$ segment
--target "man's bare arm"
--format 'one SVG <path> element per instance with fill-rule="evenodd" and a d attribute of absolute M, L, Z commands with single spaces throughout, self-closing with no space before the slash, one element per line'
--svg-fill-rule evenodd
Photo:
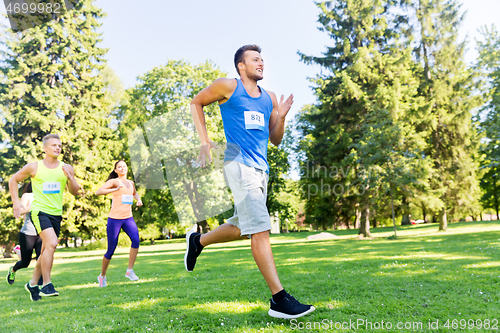
<path fill-rule="evenodd" d="M 68 180 L 67 185 L 68 183 L 68 188 L 71 194 L 75 196 L 79 195 L 83 195 L 83 190 L 79 184 L 77 182 L 75 178 L 75 174 L 74 170 L 72 166 L 68 164 L 63 164 L 62 169 L 64 173 Z"/>
<path fill-rule="evenodd" d="M 284 134 L 285 126 L 285 118 L 293 103 L 293 95 L 289 96 L 285 102 L 284 100 L 284 96 L 282 95 L 278 104 L 276 96 L 273 92 L 268 92 L 271 97 L 273 104 L 273 110 L 269 121 L 270 133 L 270 140 L 273 145 L 278 146 L 281 142 Z"/>
<path fill-rule="evenodd" d="M 215 102 L 223 102 L 229 98 L 236 87 L 237 83 L 236 80 L 224 78 L 221 78 L 216 80 L 208 87 L 204 89 L 194 97 L 190 105 L 191 113 L 200 141 L 200 154 L 198 158 L 200 162 L 201 167 L 205 167 L 205 160 L 207 155 L 211 163 L 212 161 L 210 153 L 210 149 L 213 147 L 217 148 L 213 142 L 209 139 L 206 127 L 205 117 L 203 107 L 211 104 Z"/>

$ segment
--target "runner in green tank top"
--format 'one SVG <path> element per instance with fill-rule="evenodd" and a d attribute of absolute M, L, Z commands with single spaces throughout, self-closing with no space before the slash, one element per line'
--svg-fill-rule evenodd
<path fill-rule="evenodd" d="M 31 301 L 37 301 L 43 296 L 55 296 L 59 295 L 52 284 L 50 275 L 54 258 L 54 254 L 58 241 L 62 217 L 63 193 L 67 183 L 70 194 L 77 195 L 84 193 L 75 178 L 74 169 L 69 165 L 57 160 L 62 150 L 61 140 L 57 134 L 48 134 L 43 139 L 43 148 L 45 152 L 45 158 L 40 161 L 26 165 L 9 179 L 9 188 L 13 204 L 14 217 L 18 219 L 22 207 L 18 193 L 18 184 L 31 176 L 34 196 L 34 201 L 31 206 L 31 218 L 37 232 L 42 239 L 42 252 L 36 264 L 31 281 L 26 284 L 25 288 L 30 294 Z M 37 283 L 41 275 L 43 279 L 43 285 L 40 290 Z"/>

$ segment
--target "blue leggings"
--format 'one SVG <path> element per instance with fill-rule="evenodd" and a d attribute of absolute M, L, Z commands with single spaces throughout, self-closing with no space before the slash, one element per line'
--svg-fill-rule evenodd
<path fill-rule="evenodd" d="M 117 246 L 120 229 L 123 229 L 124 231 L 129 237 L 132 242 L 131 248 L 139 248 L 139 235 L 137 226 L 133 217 L 125 219 L 114 219 L 108 217 L 107 227 L 107 231 L 108 249 L 104 257 L 109 260 L 110 260 Z"/>

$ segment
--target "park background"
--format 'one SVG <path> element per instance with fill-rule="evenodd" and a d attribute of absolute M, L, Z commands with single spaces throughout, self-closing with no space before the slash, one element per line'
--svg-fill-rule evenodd
<path fill-rule="evenodd" d="M 14 285 L 0 284 L 3 332 L 57 332 L 78 331 L 149 332 L 217 331 L 236 332 L 321 331 L 323 321 L 338 323 L 360 320 L 409 324 L 396 331 L 477 332 L 498 327 L 500 267 L 500 227 L 497 220 L 482 221 L 498 216 L 498 163 L 500 43 L 497 1 L 353 1 L 347 0 L 316 4 L 312 1 L 232 2 L 83 1 L 66 17 L 13 35 L 4 19 L 0 90 L 0 141 L 0 242 L 8 248 L 16 239 L 22 221 L 14 219 L 6 181 L 23 165 L 41 158 L 41 138 L 52 131 L 62 135 L 64 161 L 72 164 L 88 195 L 80 199 L 65 195 L 62 248 L 57 250 L 53 278 L 60 297 L 33 303 L 22 289 L 33 269 L 19 271 Z M 123 277 L 127 259 L 127 241 L 117 250 L 108 272 L 109 288 L 96 288 L 103 253 L 106 221 L 110 200 L 92 195 L 107 177 L 115 160 L 123 158 L 130 164 L 127 135 L 150 121 L 186 110 L 191 97 L 219 76 L 236 77 L 231 58 L 237 48 L 246 43 L 261 44 L 266 65 L 262 86 L 280 94 L 294 93 L 296 101 L 287 123 L 289 129 L 280 148 L 269 146 L 270 178 L 269 212 L 280 221 L 282 231 L 298 231 L 270 236 L 279 274 L 286 288 L 305 303 L 314 304 L 317 310 L 297 324 L 267 317 L 269 292 L 253 261 L 247 240 L 212 246 L 200 258 L 195 272 L 186 273 L 182 260 L 185 248 L 184 239 L 163 240 L 162 229 L 180 237 L 190 226 L 180 224 L 170 190 L 138 187 L 145 205 L 133 211 L 144 241 L 135 268 L 141 280 L 131 283 Z M 223 139 L 219 107 L 207 107 L 211 138 Z M 213 228 L 233 213 L 229 211 L 206 220 L 203 226 Z M 330 240 L 306 240 L 324 230 L 338 237 Z M 16 259 L 0 259 L 0 271 L 4 275 Z M 76 239 L 86 240 L 86 246 L 64 248 Z M 211 195 L 210 191 L 192 197 L 194 204 Z M 438 319 L 441 325 L 436 329 L 427 326 Z M 374 332 L 365 325 L 356 331 Z M 411 226 L 411 220 L 427 222 Z M 169 142 L 173 150 L 183 148 Z"/>
<path fill-rule="evenodd" d="M 73 166 L 88 195 L 78 199 L 66 195 L 62 243 L 79 238 L 93 242 L 104 238 L 109 199 L 91 195 L 105 180 L 116 160 L 123 159 L 130 164 L 129 133 L 157 117 L 185 110 L 191 97 L 219 76 L 237 76 L 231 61 L 234 50 L 243 44 L 255 42 L 262 46 L 266 67 L 262 86 L 281 94 L 295 93 L 296 101 L 287 121 L 287 132 L 280 147 L 269 146 L 270 175 L 268 209 L 284 231 L 354 228 L 367 238 L 372 227 L 409 224 L 416 220 L 439 224 L 439 230 L 446 230 L 449 221 L 497 219 L 499 207 L 497 165 L 498 125 L 499 38 L 493 15 L 498 4 L 449 1 L 346 1 L 321 3 L 305 2 L 256 2 L 249 7 L 222 0 L 218 6 L 204 2 L 180 4 L 122 1 L 81 1 L 74 11 L 73 21 L 61 19 L 12 35 L 6 19 L 3 31 L 1 104 L 1 162 L 0 242 L 8 248 L 16 239 L 21 221 L 13 219 L 7 185 L 8 178 L 23 165 L 41 158 L 41 138 L 52 131 L 60 134 L 64 145 L 63 160 Z M 179 223 L 170 189 L 147 189 L 137 184 L 145 206 L 133 210 L 144 241 L 184 234 L 190 223 Z M 207 109 L 209 132 L 213 140 L 224 140 L 218 107 L 214 105 Z M 192 205 L 202 205 L 211 193 L 189 193 L 196 180 L 190 179 L 185 190 Z M 233 214 L 231 210 L 200 222 L 204 229 L 215 227 Z M 466 10 L 473 13 L 468 20 Z M 175 150 L 175 142 L 168 143 Z"/>

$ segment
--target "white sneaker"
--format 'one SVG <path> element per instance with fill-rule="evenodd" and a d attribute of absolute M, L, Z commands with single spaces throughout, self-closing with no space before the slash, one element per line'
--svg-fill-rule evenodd
<path fill-rule="evenodd" d="M 99 287 L 107 287 L 107 279 L 106 277 L 102 277 L 101 274 L 100 274 L 97 279 L 98 279 Z"/>
<path fill-rule="evenodd" d="M 125 276 L 127 278 L 131 280 L 131 281 L 135 281 L 140 279 L 138 277 L 132 269 L 131 270 L 127 270 Z"/>

